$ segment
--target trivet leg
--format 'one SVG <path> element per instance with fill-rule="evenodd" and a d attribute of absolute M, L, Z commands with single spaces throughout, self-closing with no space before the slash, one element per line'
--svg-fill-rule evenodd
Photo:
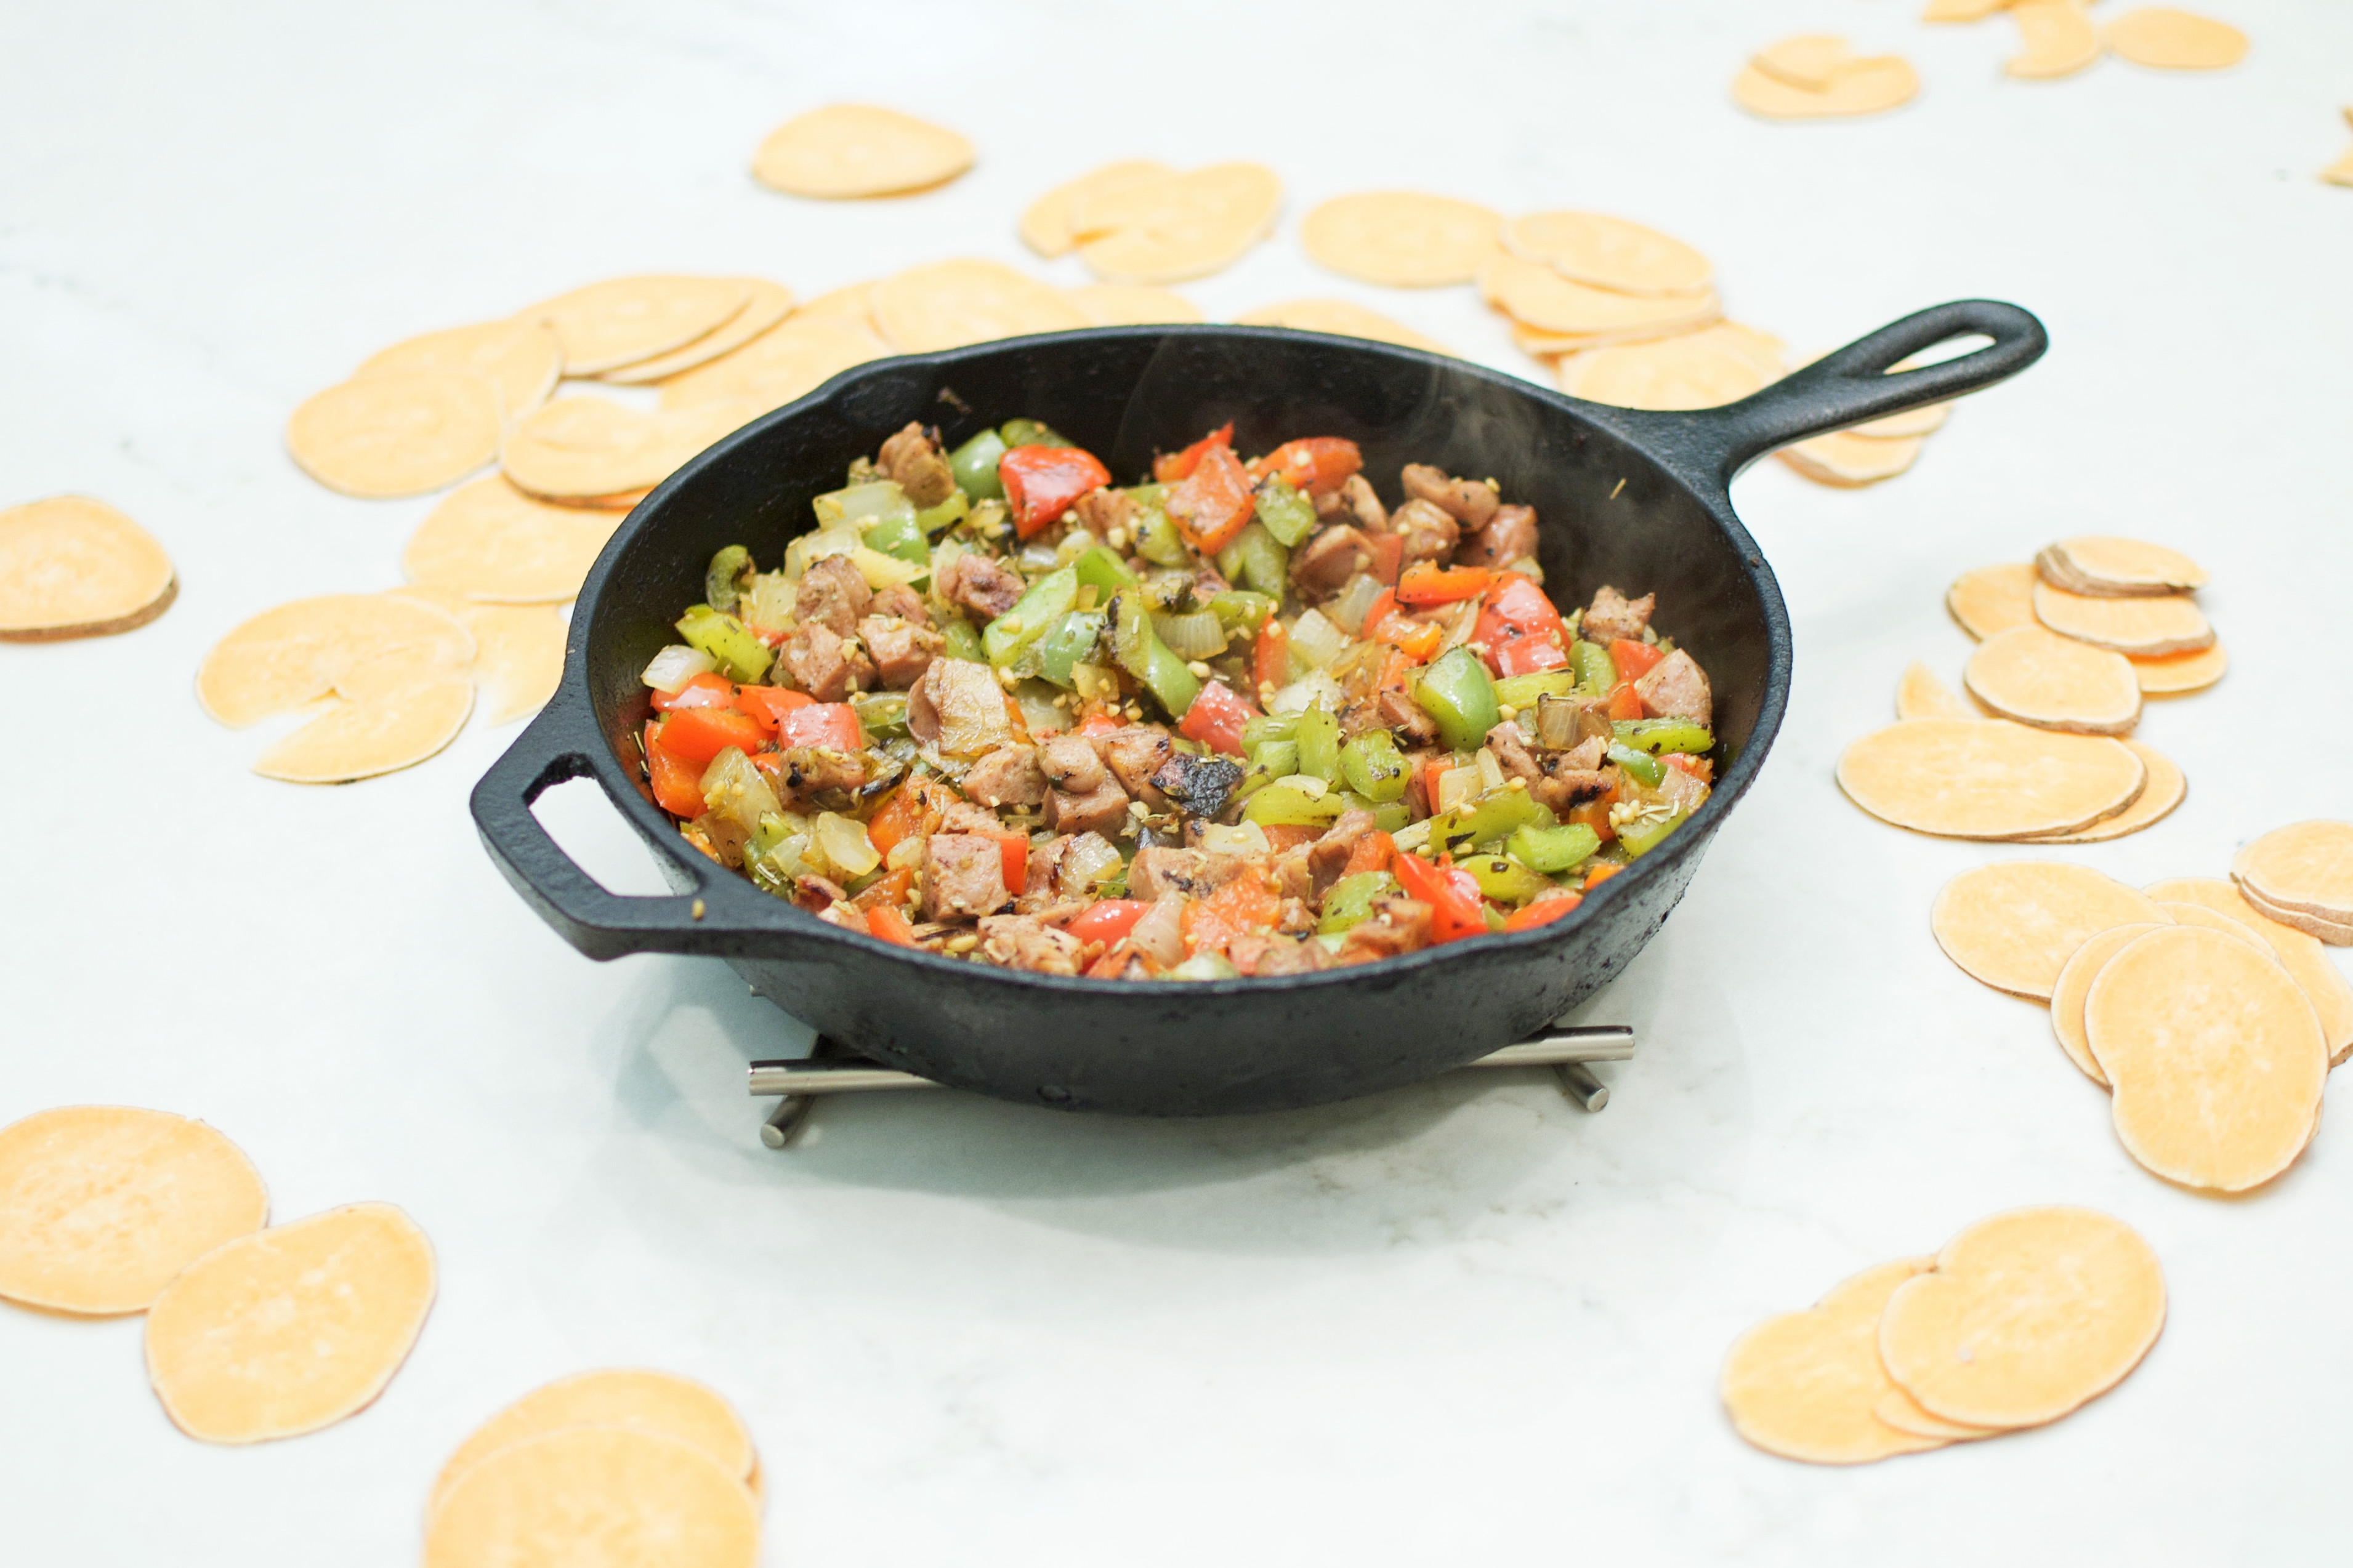
<path fill-rule="evenodd" d="M 1584 1064 L 1572 1062 L 1557 1065 L 1555 1069 L 1565 1093 L 1588 1112 L 1599 1112 L 1606 1108 L 1609 1098 L 1609 1089 Z"/>

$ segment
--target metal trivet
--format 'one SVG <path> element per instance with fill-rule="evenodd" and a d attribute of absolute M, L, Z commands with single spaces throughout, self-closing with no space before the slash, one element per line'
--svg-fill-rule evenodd
<path fill-rule="evenodd" d="M 936 1081 L 883 1065 L 843 1048 L 821 1035 L 806 1059 L 753 1061 L 749 1066 L 746 1087 L 753 1097 L 782 1096 L 761 1129 L 762 1141 L 770 1149 L 788 1148 L 819 1098 L 838 1094 L 946 1088 Z M 1588 1112 L 1599 1112 L 1607 1106 L 1610 1091 L 1586 1064 L 1631 1059 L 1637 1042 L 1632 1028 L 1616 1026 L 1553 1026 L 1536 1036 L 1467 1063 L 1464 1069 L 1545 1067 L 1552 1068 L 1563 1093 Z"/>

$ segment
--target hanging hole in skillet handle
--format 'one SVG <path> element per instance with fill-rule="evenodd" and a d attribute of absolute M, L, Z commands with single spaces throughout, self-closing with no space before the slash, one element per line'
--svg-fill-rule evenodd
<path fill-rule="evenodd" d="M 616 894 L 594 879 L 559 846 L 532 808 L 544 792 L 571 779 L 593 777 L 593 757 L 607 745 L 591 713 L 559 692 L 491 767 L 472 791 L 470 806 L 486 849 L 509 882 L 555 931 L 588 958 L 603 961 L 638 952 L 708 952 L 719 951 L 723 938 L 704 923 L 706 883 L 700 879 L 693 893 L 649 897 Z"/>
<path fill-rule="evenodd" d="M 1690 479 L 1725 488 L 1744 468 L 1778 448 L 1807 438 L 1974 393 L 2006 380 L 2038 361 L 2048 346 L 2047 333 L 2036 316 L 2014 305 L 1985 299 L 1949 302 L 1907 316 L 1812 363 L 1736 404 L 1687 413 L 1642 415 L 1634 422 L 1639 437 L 1671 455 Z M 1970 340 L 1983 340 L 1984 346 L 1915 368 L 1894 371 L 1901 362 Z"/>

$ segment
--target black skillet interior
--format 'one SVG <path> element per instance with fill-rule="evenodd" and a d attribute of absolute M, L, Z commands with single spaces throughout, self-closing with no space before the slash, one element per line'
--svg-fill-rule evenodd
<path fill-rule="evenodd" d="M 2031 362 L 2042 350 L 2040 324 L 2013 307 L 1972 300 L 1909 317 L 1736 405 L 1689 415 L 1643 414 L 1578 403 L 1481 367 L 1383 345 L 1271 329 L 1110 328 L 879 363 L 851 372 L 703 453 L 639 506 L 591 574 L 575 612 L 563 690 L 476 790 L 474 811 L 493 858 L 536 910 L 591 957 L 655 950 L 723 956 L 780 1005 L 837 1039 L 925 1077 L 1028 1102 L 1147 1114 L 1199 1114 L 1313 1105 L 1432 1075 L 1528 1033 L 1578 1003 L 1631 960 L 1679 898 L 1709 839 L 1756 773 L 1785 704 L 1790 658 L 1787 620 L 1771 574 L 1731 512 L 1725 488 L 1740 466 L 1788 440 L 1989 385 Z M 939 425 L 949 442 L 1018 414 L 1046 419 L 1132 482 L 1153 456 L 1232 418 L 1239 448 L 1260 451 L 1297 435 L 1344 434 L 1363 446 L 1367 474 L 1392 502 L 1400 465 L 1416 460 L 1498 481 L 1504 495 L 1538 510 L 1546 584 L 1563 603 L 1581 602 L 1601 582 L 1659 595 L 1658 622 L 1699 658 L 1715 689 L 1722 774 L 1715 799 L 1663 846 L 1553 925 L 1336 973 L 1190 984 L 1095 982 L 1021 973 L 892 948 L 816 921 L 695 856 L 646 797 L 632 738 L 649 710 L 639 675 L 720 547 L 743 542 L 765 566 L 810 524 L 809 498 L 841 485 L 848 462 L 912 419 Z M 657 851 L 678 897 L 617 899 L 581 875 L 541 830 L 527 804 L 554 781 L 593 775 Z M 1890 376 L 1887 366 L 1934 343 L 1976 333 L 1994 346 L 1943 364 Z"/>

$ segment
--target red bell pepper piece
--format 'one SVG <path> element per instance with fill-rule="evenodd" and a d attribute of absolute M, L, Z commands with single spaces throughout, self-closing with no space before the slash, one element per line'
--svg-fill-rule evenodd
<path fill-rule="evenodd" d="M 1608 715 L 1613 721 L 1640 720 L 1646 716 L 1647 709 L 1641 697 L 1630 681 L 1622 681 L 1611 689 L 1609 699 Z"/>
<path fill-rule="evenodd" d="M 1603 863 L 1591 867 L 1585 879 L 1584 886 L 1586 890 L 1590 891 L 1603 881 L 1625 869 L 1625 865 L 1618 863 Z"/>
<path fill-rule="evenodd" d="M 1615 830 L 1609 818 L 1609 807 L 1615 803 L 1616 792 L 1614 788 L 1599 797 L 1573 805 L 1567 815 L 1569 824 L 1588 826 L 1604 844 L 1616 837 Z"/>
<path fill-rule="evenodd" d="M 1026 446 L 1008 449 L 999 460 L 998 473 L 1019 538 L 1029 539 L 1057 521 L 1079 498 L 1110 482 L 1110 473 L 1097 458 L 1082 448 Z"/>
<path fill-rule="evenodd" d="M 863 734 L 855 710 L 846 703 L 807 703 L 783 710 L 776 729 L 779 743 L 785 747 L 823 747 L 841 751 L 856 751 L 863 746 Z"/>
<path fill-rule="evenodd" d="M 1361 452 L 1355 442 L 1336 437 L 1311 437 L 1290 441 L 1249 464 L 1249 472 L 1258 480 L 1278 475 L 1293 487 L 1314 497 L 1333 493 L 1362 468 Z"/>
<path fill-rule="evenodd" d="M 1581 904 L 1581 894 L 1569 894 L 1568 896 L 1546 898 L 1520 909 L 1505 919 L 1506 931 L 1524 931 L 1548 923 L 1575 910 Z"/>
<path fill-rule="evenodd" d="M 1367 536 L 1372 552 L 1371 573 L 1378 582 L 1394 586 L 1399 580 L 1405 538 L 1398 533 L 1374 533 Z"/>
<path fill-rule="evenodd" d="M 1436 864 L 1411 854 L 1394 857 L 1392 868 L 1408 896 L 1431 906 L 1431 937 L 1434 944 L 1487 933 L 1482 900 L 1476 880 L 1447 861 Z"/>
<path fill-rule="evenodd" d="M 675 708 L 660 722 L 660 739 L 663 750 L 701 772 L 723 751 L 733 746 L 748 753 L 761 747 L 767 738 L 767 731 L 752 716 L 729 709 L 712 707 Z"/>
<path fill-rule="evenodd" d="M 899 909 L 886 904 L 874 906 L 866 911 L 869 934 L 892 944 L 905 947 L 918 947 L 912 924 Z"/>
<path fill-rule="evenodd" d="M 1206 680 L 1178 725 L 1178 733 L 1209 746 L 1213 751 L 1239 757 L 1244 754 L 1242 740 L 1243 728 L 1258 710 L 1220 680 Z"/>
<path fill-rule="evenodd" d="M 1108 950 L 1126 937 L 1134 925 L 1153 906 L 1149 901 L 1134 900 L 1103 900 L 1093 903 L 1065 924 L 1065 931 L 1082 943 L 1101 942 Z"/>
<path fill-rule="evenodd" d="M 1116 979 L 1124 974 L 1135 954 L 1130 942 L 1124 939 L 1113 944 L 1085 971 L 1087 978 Z M 1147 968 L 1151 967 L 1147 959 Z"/>
<path fill-rule="evenodd" d="M 1364 636 L 1369 640 L 1388 644 L 1414 662 L 1425 662 L 1435 654 L 1445 635 L 1442 627 L 1433 623 L 1419 620 L 1399 612 L 1393 590 L 1384 588 L 1368 607 L 1363 622 Z"/>
<path fill-rule="evenodd" d="M 1396 594 L 1399 604 L 1418 606 L 1457 602 L 1475 597 L 1487 589 L 1492 574 L 1486 567 L 1459 567 L 1440 568 L 1429 562 L 1418 562 L 1404 570 L 1398 581 Z"/>
<path fill-rule="evenodd" d="M 1256 506 L 1250 478 L 1229 447 L 1217 446 L 1204 452 L 1190 475 L 1167 489 L 1163 505 L 1191 547 L 1204 554 L 1213 554 L 1233 540 L 1250 521 Z"/>
<path fill-rule="evenodd" d="M 1007 889 L 1018 893 L 1026 886 L 1026 871 L 1029 843 L 1027 835 L 1017 832 L 1008 832 L 996 835 L 1000 845 L 1002 876 Z"/>
<path fill-rule="evenodd" d="M 1623 682 L 1631 682 L 1649 673 L 1665 656 L 1654 646 L 1630 639 L 1618 638 L 1609 642 L 1609 648 L 1619 679 Z"/>
<path fill-rule="evenodd" d="M 1176 454 L 1158 455 L 1154 461 L 1154 479 L 1165 484 L 1185 479 L 1190 476 L 1205 454 L 1213 447 L 1230 447 L 1233 429 L 1233 422 L 1229 422 Z"/>
<path fill-rule="evenodd" d="M 660 740 L 661 722 L 649 721 L 645 729 L 644 741 L 651 786 L 657 804 L 672 816 L 690 819 L 702 816 L 707 809 L 699 782 L 703 770 L 671 753 Z"/>
<path fill-rule="evenodd" d="M 936 830 L 942 817 L 942 806 L 958 797 L 949 785 L 918 776 L 891 792 L 879 805 L 867 824 L 868 837 L 879 853 L 887 858 L 900 843 L 911 837 L 924 837 Z"/>
<path fill-rule="evenodd" d="M 1441 775 L 1456 764 L 1451 754 L 1442 752 L 1424 763 L 1422 783 L 1425 807 L 1430 815 L 1436 815 L 1439 809 L 1439 782 Z"/>
<path fill-rule="evenodd" d="M 1180 916 L 1180 929 L 1187 957 L 1205 952 L 1223 952 L 1233 940 L 1243 933 L 1243 928 L 1222 910 L 1205 900 L 1195 900 L 1185 902 Z"/>
<path fill-rule="evenodd" d="M 656 711 L 666 712 L 678 708 L 701 707 L 725 707 L 736 705 L 736 687 L 716 673 L 705 672 L 694 677 L 676 693 L 665 693 L 657 689 L 651 691 L 651 705 Z"/>
<path fill-rule="evenodd" d="M 1288 662 L 1289 635 L 1281 623 L 1271 615 L 1259 630 L 1253 646 L 1251 677 L 1254 689 L 1262 695 L 1268 687 L 1279 689 L 1288 683 Z"/>
<path fill-rule="evenodd" d="M 1395 858 L 1394 840 L 1388 833 L 1377 829 L 1359 838 L 1354 847 L 1343 872 L 1344 876 L 1387 870 Z"/>
<path fill-rule="evenodd" d="M 1271 853 L 1278 855 L 1314 842 L 1323 836 L 1324 827 L 1301 825 L 1281 825 L 1263 827 Z"/>
<path fill-rule="evenodd" d="M 765 686 L 749 686 L 739 689 L 735 703 L 739 709 L 759 720 L 772 730 L 779 728 L 786 713 L 812 705 L 814 700 L 806 693 L 786 688 Z"/>
<path fill-rule="evenodd" d="M 1507 677 L 1535 673 L 1567 667 L 1570 658 L 1556 641 L 1544 635 L 1525 635 L 1487 643 L 1487 661 L 1497 675 Z"/>

